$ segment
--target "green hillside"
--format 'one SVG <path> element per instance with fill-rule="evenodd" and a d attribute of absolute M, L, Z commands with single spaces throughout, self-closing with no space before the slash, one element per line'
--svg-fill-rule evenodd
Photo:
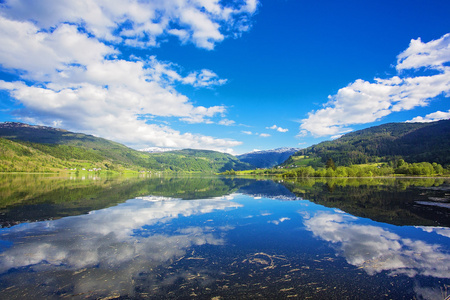
<path fill-rule="evenodd" d="M 185 150 L 180 150 L 161 153 L 150 153 L 147 166 L 150 168 L 155 169 L 178 171 L 199 172 L 223 172 L 229 170 L 248 170 L 254 168 L 250 164 L 242 162 L 232 155 L 214 151 L 205 150 L 183 149 Z"/>
<path fill-rule="evenodd" d="M 105 167 L 119 165 L 133 169 L 137 167 L 144 167 L 145 163 L 145 155 L 135 150 L 129 148 L 123 145 L 109 140 L 80 133 L 75 133 L 60 129 L 43 126 L 35 126 L 19 123 L 13 123 L 7 122 L 0 125 L 0 137 L 20 143 L 31 148 L 37 149 L 56 158 L 69 161 L 69 160 L 88 161 L 94 163 L 98 163 L 105 162 Z"/>
<path fill-rule="evenodd" d="M 300 150 L 288 159 L 282 166 L 289 166 L 293 165 L 298 166 L 306 165 L 319 166 L 323 166 L 331 158 L 337 166 L 347 166 L 357 164 L 362 164 L 380 162 L 392 162 L 401 158 L 410 163 L 421 162 L 435 162 L 442 165 L 446 165 L 450 164 L 450 120 L 444 120 L 442 121 L 427 123 L 391 123 L 353 132 L 345 135 L 335 140 L 323 142 L 313 146 Z"/>
<path fill-rule="evenodd" d="M 64 161 L 51 155 L 49 155 L 37 149 L 12 141 L 6 139 L 0 138 L 0 172 L 52 172 L 63 169 L 67 167 L 72 167 L 72 164 Z"/>
<path fill-rule="evenodd" d="M 19 123 L 6 122 L 0 124 L 0 146 L 2 151 L 0 155 L 0 172 L 50 172 L 58 170 L 77 168 L 77 170 L 84 168 L 88 169 L 97 168 L 110 171 L 139 170 L 169 171 L 180 172 L 199 172 L 214 173 L 233 169 L 240 170 L 251 169 L 250 165 L 243 163 L 233 156 L 228 154 L 213 151 L 199 150 L 184 150 L 161 153 L 147 153 L 135 150 L 118 143 L 89 135 L 43 126 L 35 126 Z"/>

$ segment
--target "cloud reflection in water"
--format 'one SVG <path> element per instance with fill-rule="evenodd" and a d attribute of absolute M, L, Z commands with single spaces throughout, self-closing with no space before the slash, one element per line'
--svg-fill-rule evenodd
<path fill-rule="evenodd" d="M 338 251 L 346 259 L 349 264 L 362 268 L 370 275 L 386 271 L 391 275 L 403 274 L 412 277 L 418 275 L 431 276 L 441 278 L 450 278 L 450 254 L 438 245 L 429 244 L 423 241 L 404 238 L 383 228 L 371 225 L 357 224 L 357 218 L 338 211 L 333 212 L 320 211 L 311 216 L 304 215 L 304 225 L 316 236 L 335 245 Z"/>
<path fill-rule="evenodd" d="M 158 234 L 152 232 L 150 225 L 163 225 L 180 216 L 200 215 L 215 211 L 238 208 L 242 205 L 230 201 L 234 198 L 229 196 L 218 198 L 189 201 L 157 197 L 135 198 L 115 207 L 92 212 L 87 215 L 65 218 L 53 221 L 25 224 L 3 230 L 1 240 L 15 242 L 1 254 L 0 261 L 0 274 L 17 268 L 28 267 L 40 274 L 53 274 L 52 291 L 55 287 L 67 285 L 70 279 L 71 293 L 89 293 L 94 290 L 101 294 L 102 289 L 107 294 L 114 293 L 132 295 L 137 279 L 145 272 L 145 281 L 151 280 L 150 271 L 185 256 L 190 246 L 207 244 L 214 245 L 224 245 L 223 233 L 231 228 L 214 228 L 206 226 L 189 226 L 170 232 L 158 230 Z M 10 286 L 20 283 L 14 280 L 23 280 L 23 276 L 29 275 L 31 292 L 36 284 L 41 285 L 40 292 L 43 284 L 37 275 L 29 272 L 16 277 L 12 272 L 5 279 Z"/>

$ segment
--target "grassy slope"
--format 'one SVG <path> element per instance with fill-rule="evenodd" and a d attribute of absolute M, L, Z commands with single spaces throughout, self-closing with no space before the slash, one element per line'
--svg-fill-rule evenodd
<path fill-rule="evenodd" d="M 5 153 L 0 159 L 0 171 L 35 171 L 39 172 L 60 170 L 66 168 L 98 168 L 121 171 L 125 168 L 135 170 L 146 170 L 189 172 L 201 172 L 214 173 L 233 169 L 237 170 L 250 169 L 250 165 L 241 162 L 231 155 L 213 151 L 189 149 L 162 153 L 148 153 L 137 151 L 115 142 L 85 134 L 75 133 L 48 127 L 34 126 L 29 126 L 22 124 L 17 124 L 6 126 L 0 126 L 0 137 L 4 137 L 2 144 Z"/>
<path fill-rule="evenodd" d="M 129 148 L 121 144 L 101 138 L 96 137 L 79 133 L 75 133 L 48 127 L 26 126 L 19 125 L 11 128 L 0 128 L 0 136 L 39 150 L 54 157 L 66 160 L 74 159 L 91 161 L 97 163 L 103 161 L 115 164 L 120 164 L 130 168 L 144 165 L 146 156 L 140 152 Z"/>
<path fill-rule="evenodd" d="M 6 139 L 0 138 L 0 172 L 24 172 L 28 171 L 35 172 L 52 172 L 66 168 L 73 167 L 73 164 L 45 153 L 35 148 L 12 141 Z"/>

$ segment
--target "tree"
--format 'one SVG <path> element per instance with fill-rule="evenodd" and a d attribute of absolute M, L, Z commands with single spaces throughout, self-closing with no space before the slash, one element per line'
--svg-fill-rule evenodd
<path fill-rule="evenodd" d="M 329 158 L 326 163 L 326 168 L 328 169 L 330 168 L 334 170 L 336 169 L 336 166 L 332 158 Z"/>

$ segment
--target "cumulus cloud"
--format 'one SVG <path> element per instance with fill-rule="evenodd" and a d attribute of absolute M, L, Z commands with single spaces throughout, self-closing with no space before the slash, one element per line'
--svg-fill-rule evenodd
<path fill-rule="evenodd" d="M 167 0 L 147 1 L 129 0 L 125 1 L 115 0 L 83 0 L 74 2 L 69 0 L 54 1 L 50 0 L 43 0 L 38 2 L 30 0 L 8 0 L 3 3 L 4 13 L 15 19 L 26 20 L 33 20 L 39 27 L 47 29 L 53 28 L 64 22 L 83 25 L 88 32 L 97 38 L 115 43 L 123 43 L 133 46 L 146 47 L 158 45 L 159 41 L 168 35 L 176 36 L 183 42 L 192 42 L 198 47 L 213 49 L 216 43 L 220 42 L 228 36 L 233 36 L 250 28 L 249 18 L 256 12 L 258 4 L 257 0 L 245 0 L 233 5 L 225 5 L 217 0 L 210 1 L 200 0 L 191 1 L 183 0 Z"/>
<path fill-rule="evenodd" d="M 442 120 L 450 119 L 450 110 L 446 112 L 439 111 L 432 113 L 428 114 L 424 117 L 419 116 L 407 121 L 408 122 L 432 122 Z"/>
<path fill-rule="evenodd" d="M 376 121 L 394 112 L 409 110 L 422 106 L 426 106 L 436 97 L 442 95 L 448 97 L 450 93 L 450 67 L 445 65 L 450 59 L 450 33 L 438 39 L 424 44 L 420 39 L 412 40 L 408 48 L 398 56 L 396 68 L 400 75 L 385 79 L 377 78 L 372 82 L 359 79 L 345 87 L 340 89 L 337 94 L 330 96 L 328 102 L 324 104 L 324 108 L 309 113 L 306 119 L 301 120 L 300 131 L 300 136 L 310 133 L 316 136 L 337 135 L 353 130 L 349 126 L 355 124 L 364 124 Z M 433 71 L 433 75 L 417 75 L 422 68 Z M 412 70 L 412 76 L 404 75 L 406 70 Z"/>
<path fill-rule="evenodd" d="M 442 69 L 444 64 L 450 61 L 450 34 L 446 34 L 439 39 L 431 41 L 427 43 L 423 43 L 419 37 L 417 40 L 411 40 L 409 47 L 404 51 L 398 55 L 396 69 L 399 70 L 415 69 L 423 67 L 435 68 Z"/>
<path fill-rule="evenodd" d="M 147 123 L 156 117 L 175 118 L 190 123 L 214 123 L 214 118 L 224 118 L 226 107 L 222 105 L 208 107 L 197 105 L 174 88 L 178 84 L 190 85 L 197 88 L 210 88 L 227 82 L 209 69 L 195 70 L 182 75 L 181 68 L 173 63 L 160 61 L 155 57 L 126 57 L 120 50 L 123 45 L 134 47 L 147 47 L 156 46 L 169 35 L 174 35 L 201 48 L 212 49 L 216 43 L 243 30 L 241 19 L 249 18 L 257 10 L 257 2 L 250 0 L 229 7 L 216 1 L 156 1 L 144 2 L 135 0 L 121 1 L 86 0 L 76 2 L 65 0 L 55 2 L 48 0 L 39 1 L 18 0 L 14 1 L 4 1 L 0 7 L 0 32 L 2 39 L 0 46 L 0 64 L 6 69 L 16 73 L 20 79 L 13 82 L 0 81 L 0 89 L 6 90 L 17 102 L 18 109 L 13 113 L 22 121 L 51 126 L 56 124 L 63 128 L 92 134 L 119 141 L 133 147 L 153 146 L 183 148 L 202 148 L 229 152 L 241 142 L 189 133 L 181 133 L 167 126 L 160 126 Z M 222 119 L 221 124 L 231 125 L 232 120 Z"/>
<path fill-rule="evenodd" d="M 270 129 L 275 130 L 279 132 L 283 132 L 282 133 L 290 131 L 287 129 L 285 129 L 276 125 L 274 125 L 270 127 L 266 127 L 266 129 Z"/>
<path fill-rule="evenodd" d="M 261 137 L 270 137 L 271 135 L 266 133 L 262 133 L 258 135 Z"/>

